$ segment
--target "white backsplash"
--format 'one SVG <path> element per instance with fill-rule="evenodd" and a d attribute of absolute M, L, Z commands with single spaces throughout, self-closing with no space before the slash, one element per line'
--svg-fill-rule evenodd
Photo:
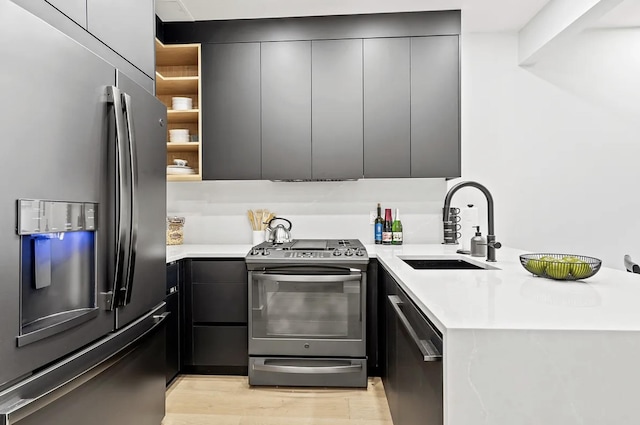
<path fill-rule="evenodd" d="M 367 180 L 332 182 L 217 181 L 189 182 L 170 182 L 167 186 L 167 214 L 186 217 L 184 242 L 188 244 L 251 244 L 252 232 L 247 216 L 247 210 L 265 208 L 293 222 L 292 234 L 294 238 L 358 238 L 364 243 L 373 243 L 373 225 L 369 223 L 369 212 L 375 210 L 379 201 L 383 208 L 399 208 L 404 230 L 405 243 L 438 243 L 442 241 L 442 230 L 441 213 L 446 191 L 445 179 L 375 179 Z"/>

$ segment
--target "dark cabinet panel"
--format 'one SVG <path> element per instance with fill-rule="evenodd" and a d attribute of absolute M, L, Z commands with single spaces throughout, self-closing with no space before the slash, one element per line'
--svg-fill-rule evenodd
<path fill-rule="evenodd" d="M 363 127 L 362 46 L 363 40 L 329 40 L 312 42 L 312 178 L 317 179 L 330 179 L 361 178 L 363 174 Z"/>
<path fill-rule="evenodd" d="M 400 38 L 388 39 L 364 39 L 364 177 L 392 178 L 397 177 L 410 177 L 411 171 L 411 127 L 410 38 Z"/>
<path fill-rule="evenodd" d="M 87 0 L 87 30 L 149 76 L 153 78 L 155 74 L 155 18 L 154 1 L 150 0 L 135 1 L 127 0 Z"/>
<path fill-rule="evenodd" d="M 208 180 L 241 179 L 261 179 L 260 71 L 260 43 L 236 43 L 234 44 L 202 44 L 202 99 L 201 103 L 203 127 L 202 146 L 203 178 Z"/>
<path fill-rule="evenodd" d="M 396 284 L 392 277 L 385 272 L 383 278 L 385 293 L 383 298 L 383 302 L 385 313 L 385 320 L 383 325 L 385 330 L 384 345 L 384 353 L 383 382 L 386 396 L 394 424 L 400 424 L 398 418 L 399 396 L 398 365 L 396 345 L 397 331 L 397 319 L 394 311 L 389 301 L 389 296 L 397 294 Z"/>
<path fill-rule="evenodd" d="M 311 41 L 299 41 L 297 42 L 283 42 L 261 43 L 261 85 L 262 93 L 261 100 L 262 122 L 262 179 L 311 179 Z"/>
<path fill-rule="evenodd" d="M 372 258 L 367 268 L 366 305 L 366 346 L 368 376 L 380 376 L 379 353 L 379 342 L 378 337 L 379 329 L 378 300 L 379 296 L 378 287 L 378 261 Z"/>
<path fill-rule="evenodd" d="M 247 284 L 243 282 L 235 283 L 226 283 L 205 284 L 193 283 L 193 322 L 198 323 L 237 323 L 246 324 L 248 321 L 248 289 Z"/>
<path fill-rule="evenodd" d="M 193 364 L 197 366 L 248 366 L 248 326 L 193 326 Z"/>
<path fill-rule="evenodd" d="M 416 37 L 411 39 L 411 177 L 457 177 L 461 176 L 460 161 L 460 107 L 459 36 Z"/>
<path fill-rule="evenodd" d="M 82 27 L 86 29 L 87 27 L 87 0 L 47 0 L 48 4 L 49 3 L 75 22 Z"/>
<path fill-rule="evenodd" d="M 170 313 L 169 317 L 167 318 L 166 333 L 166 384 L 168 385 L 179 372 L 181 367 L 180 360 L 181 341 L 180 338 L 180 317 L 181 311 L 180 306 L 179 291 L 167 296 L 165 300 L 166 304 L 166 311 Z"/>
<path fill-rule="evenodd" d="M 237 260 L 191 260 L 191 279 L 193 283 L 228 283 L 232 282 L 237 283 L 247 283 L 248 279 L 247 269 L 244 260 L 239 259 Z"/>

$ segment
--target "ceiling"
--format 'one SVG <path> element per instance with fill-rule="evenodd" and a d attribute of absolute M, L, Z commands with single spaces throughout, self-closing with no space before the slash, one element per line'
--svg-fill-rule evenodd
<path fill-rule="evenodd" d="M 370 0 L 156 0 L 156 12 L 163 22 L 176 21 L 190 21 L 279 17 L 310 16 L 375 13 L 462 9 L 462 27 L 464 32 L 518 31 L 550 0 Z"/>
<path fill-rule="evenodd" d="M 551 0 L 368 0 L 156 0 L 156 13 L 163 22 L 262 18 L 377 13 L 443 10 L 462 9 L 462 32 L 491 32 L 518 31 Z M 592 24 L 591 28 L 640 28 L 640 0 L 623 0 L 621 4 Z"/>

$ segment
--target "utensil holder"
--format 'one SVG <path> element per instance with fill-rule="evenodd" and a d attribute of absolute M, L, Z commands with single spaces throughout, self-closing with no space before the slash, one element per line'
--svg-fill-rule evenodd
<path fill-rule="evenodd" d="M 255 231 L 252 231 L 252 241 L 254 246 L 258 245 L 265 241 L 265 231 L 259 230 Z"/>

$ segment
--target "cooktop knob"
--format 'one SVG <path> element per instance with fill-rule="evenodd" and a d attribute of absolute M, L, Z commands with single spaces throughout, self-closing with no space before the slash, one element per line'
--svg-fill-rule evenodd
<path fill-rule="evenodd" d="M 356 255 L 359 256 L 363 256 L 366 254 L 360 249 L 359 248 L 356 252 Z"/>
<path fill-rule="evenodd" d="M 261 255 L 266 256 L 270 255 L 270 251 L 268 250 L 263 250 L 261 253 Z"/>
<path fill-rule="evenodd" d="M 332 255 L 335 256 L 340 256 L 342 253 L 338 250 L 334 250 Z"/>
<path fill-rule="evenodd" d="M 259 250 L 257 249 L 252 249 L 252 252 L 251 250 L 250 255 L 257 255 L 259 254 Z"/>
<path fill-rule="evenodd" d="M 351 249 L 347 249 L 345 253 L 346 256 L 352 256 L 353 254 L 353 250 Z"/>

